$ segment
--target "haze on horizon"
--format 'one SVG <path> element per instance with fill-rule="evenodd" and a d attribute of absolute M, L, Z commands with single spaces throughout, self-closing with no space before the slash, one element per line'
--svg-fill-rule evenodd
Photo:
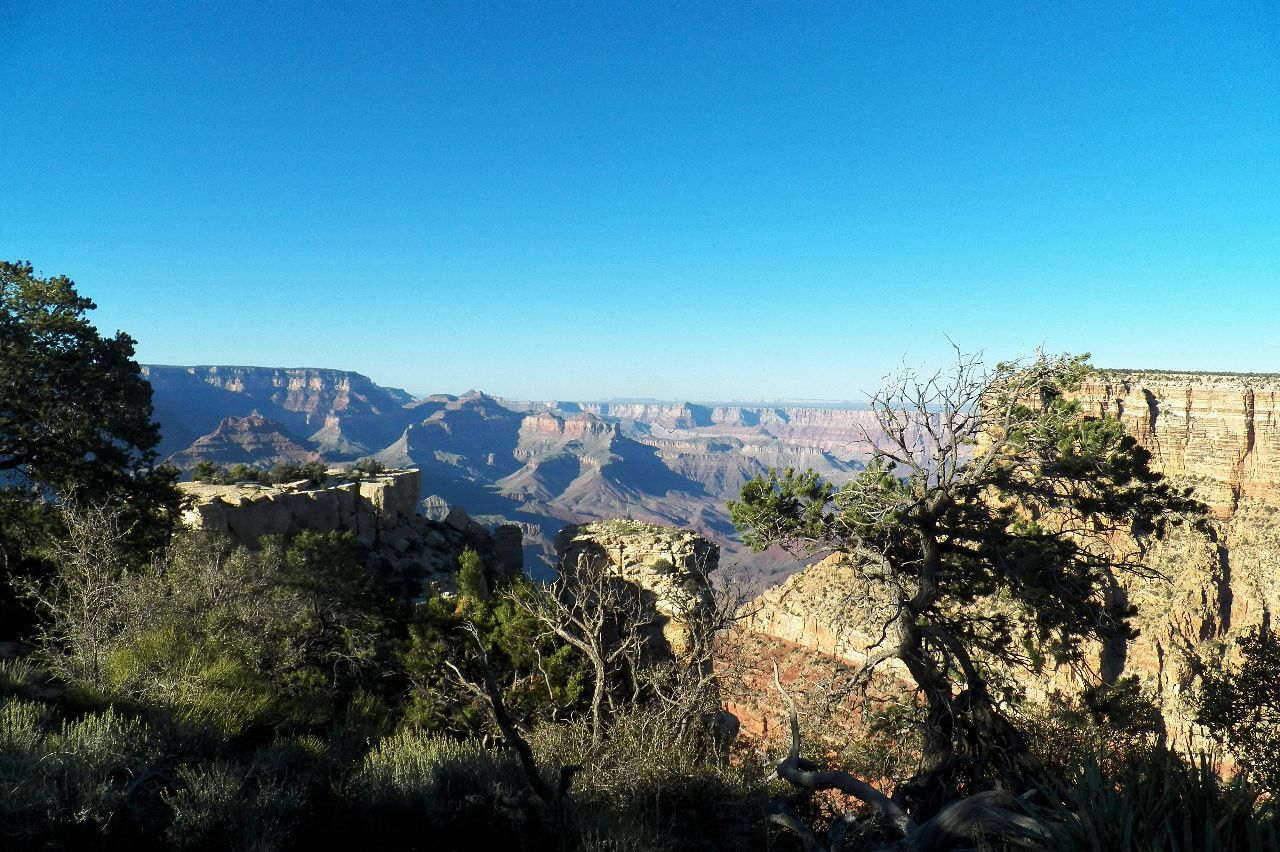
<path fill-rule="evenodd" d="M 1001 360 L 1034 350 L 1090 352 L 1098 366 L 1249 372 L 1280 371 L 1274 327 L 1280 295 L 1280 8 L 1263 2 L 1122 9 L 1099 3 L 1055 9 L 1008 3 L 961 9 L 856 3 L 748 8 L 740 4 L 217 4 L 58 5 L 18 0 L 0 13 L 0 107 L 12 122 L 0 145 L 9 190 L 0 212 L 0 256 L 70 277 L 99 305 L 95 323 L 132 334 L 142 363 L 337 367 L 422 395 L 476 388 L 511 399 L 859 400 L 900 364 L 943 365 L 955 343 Z"/>

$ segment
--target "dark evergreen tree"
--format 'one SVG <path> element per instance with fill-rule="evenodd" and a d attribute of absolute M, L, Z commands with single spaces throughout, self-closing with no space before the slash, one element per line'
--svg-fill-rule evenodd
<path fill-rule="evenodd" d="M 44 278 L 34 273 L 30 263 L 0 261 L 0 565 L 10 577 L 39 572 L 38 550 L 57 532 L 58 514 L 47 510 L 57 499 L 71 497 L 85 503 L 118 506 L 125 510 L 129 547 L 139 556 L 160 544 L 171 527 L 180 503 L 175 469 L 157 465 L 158 426 L 152 419 L 151 389 L 134 358 L 134 341 L 123 331 L 109 337 L 101 335 L 85 316 L 95 303 L 77 293 L 73 281 L 63 276 Z M 2 622 L 11 630 L 27 621 L 15 609 L 11 592 L 7 591 Z"/>

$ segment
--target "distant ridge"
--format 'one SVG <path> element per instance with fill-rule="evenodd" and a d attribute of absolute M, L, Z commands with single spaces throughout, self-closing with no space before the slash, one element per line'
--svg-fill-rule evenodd
<path fill-rule="evenodd" d="M 188 471 L 201 459 L 266 464 L 270 458 L 316 454 L 323 461 L 339 464 L 368 456 L 394 467 L 416 467 L 421 471 L 422 498 L 431 498 L 431 506 L 458 505 L 487 522 L 511 521 L 525 530 L 526 564 L 536 565 L 564 524 L 618 517 L 693 529 L 724 547 L 726 575 L 744 565 L 757 576 L 794 561 L 785 556 L 748 554 L 736 537 L 725 506 L 748 480 L 775 467 L 813 468 L 832 481 L 842 481 L 862 468 L 870 450 L 861 433 L 877 425 L 864 404 L 827 401 L 817 404 L 629 400 L 516 402 L 497 398 L 477 390 L 416 396 L 379 385 L 360 373 L 333 369 L 198 365 L 147 365 L 142 372 L 152 383 L 156 413 L 163 435 L 162 452 Z"/>

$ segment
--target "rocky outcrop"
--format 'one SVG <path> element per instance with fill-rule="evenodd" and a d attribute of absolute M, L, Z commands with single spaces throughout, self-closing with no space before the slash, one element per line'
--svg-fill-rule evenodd
<path fill-rule="evenodd" d="M 459 507 L 452 507 L 444 521 L 429 520 L 416 513 L 419 489 L 419 472 L 413 470 L 386 472 L 352 481 L 335 481 L 323 487 L 307 487 L 306 482 L 275 486 L 254 484 L 216 485 L 183 482 L 180 486 L 194 501 L 182 518 L 187 525 L 227 535 L 238 544 L 252 546 L 263 536 L 276 535 L 287 536 L 306 529 L 321 531 L 350 531 L 370 549 L 370 562 L 384 574 L 399 579 L 406 597 L 418 597 L 429 584 L 447 592 L 454 591 L 458 555 L 468 546 L 486 556 L 499 574 L 511 577 L 522 569 L 520 528 L 512 525 L 501 526 L 492 534 Z"/>
<path fill-rule="evenodd" d="M 1189 700 L 1199 663 L 1228 660 L 1231 638 L 1243 630 L 1269 622 L 1280 608 L 1280 376 L 1105 372 L 1091 375 L 1077 393 L 1086 414 L 1118 416 L 1138 442 L 1152 453 L 1154 467 L 1208 504 L 1214 518 L 1206 532 L 1185 525 L 1151 547 L 1143 562 L 1156 576 L 1121 578 L 1121 592 L 1136 609 L 1133 624 L 1139 634 L 1124 649 L 1104 660 L 1102 648 L 1092 649 L 1092 667 L 1110 676 L 1134 673 L 1159 699 L 1176 735 L 1187 736 L 1195 713 Z M 749 608 L 749 628 L 846 663 L 857 663 L 877 630 L 876 590 L 852 567 L 831 559 L 810 567 L 760 596 Z M 1061 670 L 1027 683 L 1032 692 L 1079 687 L 1072 673 Z"/>
<path fill-rule="evenodd" d="M 1125 583 L 1130 602 L 1137 607 L 1138 638 L 1127 647 L 1124 670 L 1138 673 L 1179 716 L 1190 716 L 1186 701 L 1199 661 L 1215 662 L 1229 657 L 1231 639 L 1242 631 L 1269 622 L 1280 607 L 1280 375 L 1258 375 L 1101 371 L 1087 378 L 1077 394 L 1087 413 L 1115 416 L 1152 456 L 1153 466 L 1207 504 L 1214 518 L 1207 533 L 1183 528 L 1153 548 L 1145 562 L 1165 579 L 1137 579 Z"/>
<path fill-rule="evenodd" d="M 895 615 L 894 596 L 884 582 L 868 576 L 853 559 L 843 554 L 833 554 L 793 575 L 779 585 L 769 589 L 742 608 L 738 614 L 743 627 L 857 665 L 863 664 L 869 650 L 880 641 L 881 630 Z"/>
<path fill-rule="evenodd" d="M 610 520 L 566 527 L 555 542 L 562 566 L 586 563 L 605 570 L 622 580 L 639 586 L 651 594 L 654 608 L 658 614 L 663 635 L 672 652 L 678 655 L 687 647 L 689 628 L 714 605 L 707 576 L 718 567 L 719 547 L 689 531 L 625 520 Z"/>
<path fill-rule="evenodd" d="M 264 535 L 287 535 L 303 529 L 353 532 L 363 544 L 372 545 L 386 539 L 415 516 L 420 481 L 418 470 L 394 471 L 358 480 L 339 482 L 323 487 L 307 487 L 305 483 L 277 486 L 248 483 L 217 485 L 202 483 L 182 483 L 181 488 L 195 500 L 182 519 L 190 526 L 226 534 L 239 544 L 249 545 Z"/>

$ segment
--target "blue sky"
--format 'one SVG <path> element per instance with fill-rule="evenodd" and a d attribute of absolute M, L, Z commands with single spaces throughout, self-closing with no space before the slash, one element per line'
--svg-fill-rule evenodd
<path fill-rule="evenodd" d="M 0 163 L 5 179 L 0 256 L 73 278 L 98 304 L 98 327 L 133 334 L 141 361 L 349 368 L 418 393 L 469 389 L 531 398 L 855 399 L 900 364 L 942 364 L 952 341 L 1003 359 L 1035 348 L 1092 353 L 1098 365 L 1280 372 L 1280 8 L 1271 2 L 1194 4 L 620 3 L 58 3 L 13 0 L 0 4 Z"/>

